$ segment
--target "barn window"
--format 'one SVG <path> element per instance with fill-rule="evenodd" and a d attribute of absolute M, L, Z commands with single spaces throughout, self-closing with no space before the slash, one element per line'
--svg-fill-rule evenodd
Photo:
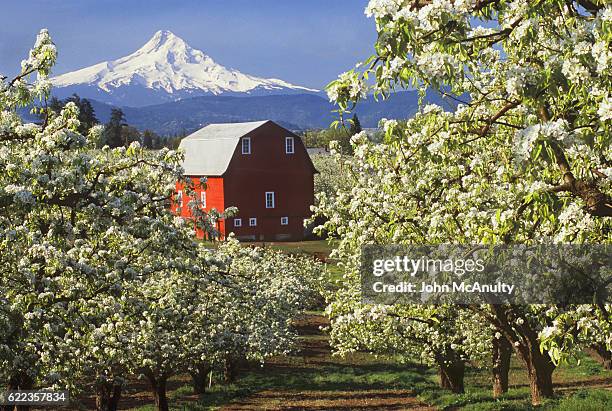
<path fill-rule="evenodd" d="M 289 221 L 288 217 L 281 217 L 281 225 L 288 225 Z"/>
<path fill-rule="evenodd" d="M 177 195 L 177 199 L 178 207 L 182 207 L 183 205 L 183 192 L 182 190 L 178 190 Z"/>
<path fill-rule="evenodd" d="M 243 137 L 242 140 L 242 154 L 251 154 L 251 141 L 250 137 Z"/>
<path fill-rule="evenodd" d="M 292 137 L 286 137 L 285 139 L 286 153 L 289 154 L 293 154 L 294 152 L 294 138 Z"/>
<path fill-rule="evenodd" d="M 266 208 L 275 208 L 275 193 L 273 192 L 266 192 L 265 195 L 265 204 Z"/>
<path fill-rule="evenodd" d="M 201 199 L 202 207 L 206 208 L 206 192 L 204 191 L 202 191 L 200 195 Z"/>
<path fill-rule="evenodd" d="M 241 227 L 242 225 L 242 219 L 240 218 L 235 218 L 234 221 L 234 227 Z"/>
<path fill-rule="evenodd" d="M 253 227 L 256 226 L 257 226 L 257 218 L 250 218 L 249 221 L 249 226 Z"/>

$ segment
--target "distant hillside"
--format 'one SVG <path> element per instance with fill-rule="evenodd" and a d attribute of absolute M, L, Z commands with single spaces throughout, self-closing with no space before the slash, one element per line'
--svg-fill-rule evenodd
<path fill-rule="evenodd" d="M 327 99 L 311 94 L 296 94 L 294 95 L 279 95 L 246 97 L 210 96 L 197 97 L 161 104 L 136 108 L 132 107 L 122 107 L 128 123 L 141 130 L 150 129 L 162 135 L 176 134 L 182 131 L 191 132 L 210 123 L 218 123 L 252 121 L 269 119 L 291 129 L 327 128 L 337 115 L 332 112 L 335 108 Z M 363 127 L 376 127 L 381 118 L 390 118 L 403 119 L 411 116 L 418 110 L 418 93 L 414 91 L 404 91 L 393 94 L 388 100 L 376 102 L 371 96 L 368 100 L 360 102 L 355 110 Z M 98 119 L 102 122 L 108 121 L 112 106 L 92 100 Z M 432 92 L 426 100 L 447 107 L 453 107 L 453 103 Z"/>

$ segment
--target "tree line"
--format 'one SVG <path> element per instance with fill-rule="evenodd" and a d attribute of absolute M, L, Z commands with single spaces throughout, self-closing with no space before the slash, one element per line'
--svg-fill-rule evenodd
<path fill-rule="evenodd" d="M 332 127 L 320 130 L 307 130 L 303 132 L 302 137 L 304 143 L 307 148 L 323 148 L 328 149 L 331 144 L 337 144 L 342 153 L 350 156 L 354 152 L 350 143 L 351 137 L 363 131 L 357 114 L 354 114 L 351 119 L 348 120 L 348 126 L 345 124 L 339 127 Z"/>
<path fill-rule="evenodd" d="M 146 129 L 142 132 L 127 123 L 125 115 L 121 108 L 112 107 L 109 121 L 103 125 L 104 129 L 97 145 L 100 148 L 107 145 L 111 148 L 123 147 L 127 147 L 133 142 L 139 142 L 144 148 L 151 149 L 160 149 L 165 147 L 172 149 L 178 148 L 181 140 L 187 135 L 186 131 L 166 136 L 161 136 L 152 130 Z M 48 109 L 56 115 L 69 103 L 74 103 L 79 110 L 78 119 L 80 123 L 78 130 L 82 135 L 87 135 L 92 127 L 101 124 L 90 101 L 86 98 L 82 98 L 75 93 L 71 96 L 65 99 L 59 99 L 55 96 L 51 97 L 47 105 Z M 46 120 L 41 117 L 41 121 Z"/>

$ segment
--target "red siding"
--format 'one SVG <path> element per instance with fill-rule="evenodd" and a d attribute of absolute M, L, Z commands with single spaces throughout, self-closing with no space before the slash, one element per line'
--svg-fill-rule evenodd
<path fill-rule="evenodd" d="M 206 205 L 205 210 L 208 211 L 215 209 L 221 212 L 225 210 L 224 195 L 224 182 L 223 177 L 208 177 L 206 184 Z M 183 204 L 180 215 L 185 218 L 189 218 L 191 215 L 190 209 L 187 205 L 191 198 L 184 195 Z M 200 177 L 196 176 L 190 176 L 195 188 L 195 195 L 199 197 L 201 194 L 203 188 L 200 183 Z M 225 234 L 225 222 L 221 220 L 218 228 L 224 237 Z M 201 230 L 197 230 L 197 237 L 202 239 L 204 234 Z M 177 205 L 175 199 L 172 209 L 173 212 L 177 213 Z M 177 190 L 183 190 L 183 186 L 181 183 L 177 183 Z"/>

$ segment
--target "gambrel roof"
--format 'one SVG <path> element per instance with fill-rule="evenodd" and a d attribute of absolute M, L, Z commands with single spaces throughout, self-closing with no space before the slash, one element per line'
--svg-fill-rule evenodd
<path fill-rule="evenodd" d="M 185 175 L 198 176 L 221 176 L 226 172 L 235 151 L 237 145 L 241 138 L 269 121 L 217 124 L 210 124 L 186 137 L 180 143 L 179 148 L 184 150 L 185 154 L 183 165 Z"/>

